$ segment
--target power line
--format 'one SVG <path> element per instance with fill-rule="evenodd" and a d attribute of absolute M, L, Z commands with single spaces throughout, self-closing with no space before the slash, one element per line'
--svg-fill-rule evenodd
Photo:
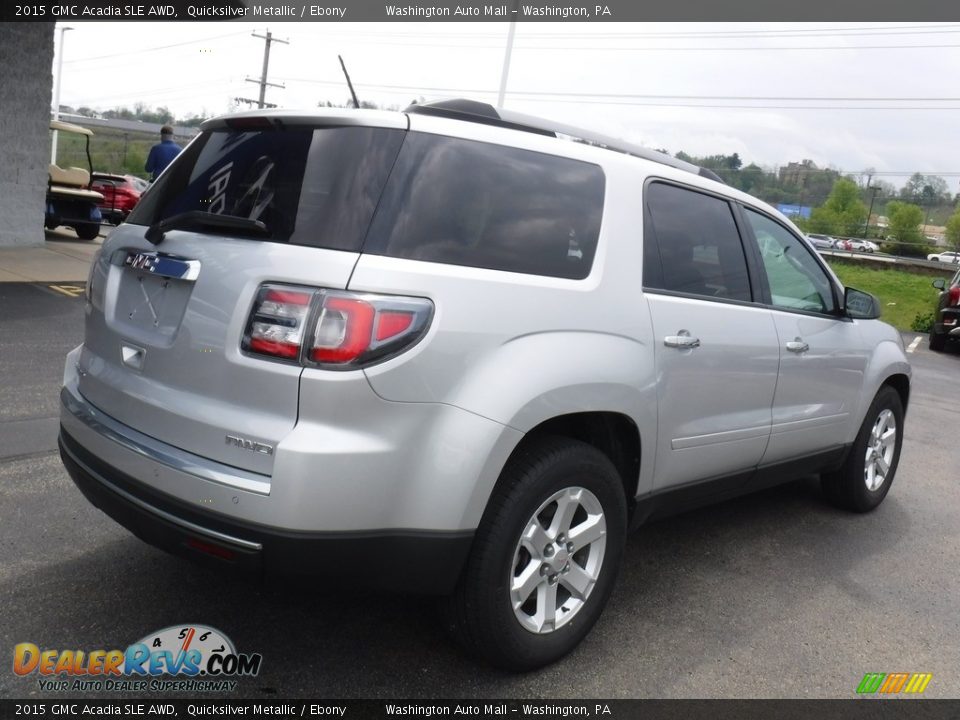
<path fill-rule="evenodd" d="M 794 28 L 777 30 L 758 30 L 696 31 L 633 33 L 591 33 L 590 37 L 645 39 L 662 38 L 742 38 L 825 37 L 863 37 L 893 35 L 911 35 L 948 34 L 960 32 L 960 24 L 945 25 L 906 26 L 894 27 L 827 28 L 815 29 Z M 527 35 L 528 38 L 540 37 L 554 39 L 582 37 L 582 34 L 563 33 L 553 34 L 546 33 Z M 906 30 L 901 28 L 918 28 L 914 30 Z"/>
<path fill-rule="evenodd" d="M 198 92 L 185 94 L 181 91 L 193 88 L 208 88 L 212 84 L 216 84 L 221 80 L 228 80 L 231 76 L 222 76 L 218 78 L 206 78 L 201 82 L 184 85 L 183 84 L 144 91 L 138 91 L 136 95 L 137 99 L 148 97 L 180 96 L 191 97 L 202 93 Z M 120 94 L 90 98 L 82 104 L 91 105 L 130 99 L 130 92 Z M 210 95 L 207 91 L 202 95 Z"/>
<path fill-rule="evenodd" d="M 625 38 L 629 39 L 707 37 L 772 37 L 793 36 L 800 37 L 873 35 L 878 34 L 901 35 L 951 33 L 960 32 L 960 24 L 937 24 L 919 25 L 863 26 L 847 28 L 838 27 L 794 28 L 755 30 L 744 29 L 715 31 L 694 31 L 623 33 L 603 32 L 591 33 L 589 38 Z M 539 33 L 526 31 L 526 39 L 578 39 L 583 37 L 583 33 Z M 337 31 L 335 37 L 381 37 L 394 38 L 398 36 L 396 32 L 361 31 L 343 32 Z M 445 33 L 444 38 L 473 38 L 484 39 L 503 38 L 503 33 L 456 32 Z M 419 32 L 403 33 L 405 38 L 436 38 L 436 33 Z"/>
<path fill-rule="evenodd" d="M 233 37 L 244 34 L 244 31 L 225 34 L 165 45 L 143 48 L 139 48 L 134 51 L 130 51 L 111 54 L 66 60 L 65 64 L 69 65 L 96 60 L 137 55 L 148 52 L 152 52 L 196 44 L 229 37 Z"/>
<path fill-rule="evenodd" d="M 873 106 L 855 107 L 827 105 L 808 106 L 734 105 L 706 104 L 711 101 L 824 103 L 887 102 L 929 102 L 960 103 L 960 96 L 952 97 L 930 97 L 834 96 L 768 96 L 649 94 L 621 93 L 601 93 L 527 90 L 509 90 L 508 94 L 516 98 L 539 98 L 552 102 L 554 98 L 574 98 L 587 102 L 603 102 L 607 99 L 614 100 L 641 100 L 658 101 L 667 100 L 704 101 L 695 105 L 665 102 L 662 106 L 703 107 L 746 107 L 752 109 L 764 109 L 769 108 L 786 109 L 920 109 L 909 107 L 899 107 L 880 108 Z M 491 89 L 469 88 L 453 88 L 383 84 L 358 84 L 366 89 L 379 90 L 394 90 L 406 92 L 447 93 L 475 95 L 490 95 L 496 92 Z M 306 78 L 284 78 L 289 82 L 296 82 L 325 85 L 338 85 L 333 81 L 317 80 Z M 661 105 L 655 102 L 644 102 L 635 104 L 652 105 Z M 959 109 L 950 107 L 928 109 Z M 612 104 L 634 104 L 617 102 Z"/>
<path fill-rule="evenodd" d="M 526 98 L 522 93 L 510 92 L 515 99 L 526 99 L 531 102 L 562 103 L 587 103 L 599 105 L 676 108 L 733 109 L 748 110 L 786 110 L 875 111 L 930 111 L 955 112 L 958 108 L 950 106 L 871 106 L 827 105 L 750 105 L 740 104 L 638 101 L 576 98 Z"/>
<path fill-rule="evenodd" d="M 960 44 L 902 44 L 900 45 L 830 45 L 808 46 L 633 46 L 577 46 L 515 45 L 513 50 L 536 51 L 558 51 L 567 52 L 590 51 L 631 52 L 706 52 L 794 51 L 882 50 L 919 49 L 940 49 L 959 48 Z M 464 50 L 503 50 L 502 45 L 487 45 L 455 43 L 413 43 L 403 42 L 392 40 L 370 40 L 373 44 L 415 48 L 454 48 Z M 530 37 L 525 37 L 524 42 L 530 41 Z M 584 39 L 594 39 L 590 37 Z"/>
<path fill-rule="evenodd" d="M 930 29 L 924 32 L 889 32 L 895 27 L 812 30 L 800 29 L 684 32 L 670 33 L 598 33 L 587 36 L 580 34 L 529 34 L 524 37 L 525 42 L 543 39 L 656 39 L 710 37 L 729 39 L 752 37 L 817 37 L 890 35 L 909 34 L 945 34 L 960 33 L 960 24 L 941 26 L 924 25 L 902 26 L 898 27 Z M 812 50 L 879 49 L 953 48 L 960 46 L 955 44 L 915 45 L 778 47 L 773 46 L 739 47 L 669 47 L 547 46 L 516 46 L 517 50 L 615 50 L 642 51 L 665 50 L 671 51 L 754 50 Z M 68 65 L 75 65 L 98 60 L 132 56 L 203 43 L 243 35 L 242 31 L 126 51 L 63 61 Z M 395 33 L 384 34 L 358 32 L 351 35 L 355 37 L 391 38 L 392 42 L 377 41 L 378 44 L 406 46 L 411 45 L 400 40 L 421 38 L 436 39 L 435 34 L 411 34 L 399 36 Z M 491 46 L 442 43 L 417 43 L 423 47 L 465 47 L 469 49 L 502 49 L 502 45 Z M 444 38 L 498 38 L 498 35 L 462 33 L 458 34 L 444 34 Z"/>
<path fill-rule="evenodd" d="M 891 34 L 921 34 L 925 32 L 956 32 L 960 27 L 960 22 L 951 24 L 933 24 L 889 26 L 828 27 L 808 28 L 790 28 L 755 30 L 743 29 L 711 31 L 690 31 L 637 33 L 637 37 L 652 36 L 725 36 L 729 35 L 758 36 L 772 36 L 793 35 L 802 36 L 864 34 L 886 33 Z M 617 33 L 607 33 L 612 36 Z"/>

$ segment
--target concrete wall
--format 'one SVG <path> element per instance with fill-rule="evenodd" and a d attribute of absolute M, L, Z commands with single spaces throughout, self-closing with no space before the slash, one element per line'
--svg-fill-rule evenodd
<path fill-rule="evenodd" d="M 19 246 L 39 246 L 44 244 L 43 220 L 50 149 L 49 125 L 52 94 L 52 69 L 54 50 L 54 23 L 0 23 L 0 247 Z"/>

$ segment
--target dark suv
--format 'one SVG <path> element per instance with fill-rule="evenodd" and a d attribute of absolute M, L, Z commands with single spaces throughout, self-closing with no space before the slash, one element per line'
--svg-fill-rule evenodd
<path fill-rule="evenodd" d="M 935 312 L 935 320 L 929 336 L 929 346 L 931 350 L 942 352 L 948 339 L 960 338 L 960 271 L 958 271 L 948 283 L 943 277 L 933 281 L 933 286 L 941 291 L 939 295 Z"/>

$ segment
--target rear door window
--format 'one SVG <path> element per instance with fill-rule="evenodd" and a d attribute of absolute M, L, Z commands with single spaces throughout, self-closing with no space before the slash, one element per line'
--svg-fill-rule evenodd
<path fill-rule="evenodd" d="M 363 252 L 393 257 L 573 279 L 583 279 L 590 273 L 597 246 L 603 209 L 605 179 L 598 165 L 541 153 L 475 141 L 411 132 L 406 140 L 375 217 Z"/>
<path fill-rule="evenodd" d="M 185 149 L 135 209 L 127 222 L 146 225 L 186 212 L 197 210 L 263 221 L 269 233 L 267 240 L 326 248 L 359 251 L 378 201 L 403 140 L 404 131 L 379 128 L 353 127 L 314 128 L 305 126 L 271 127 L 244 131 L 227 129 L 207 131 Z"/>
<path fill-rule="evenodd" d="M 644 268 L 643 281 L 646 288 L 729 300 L 750 301 L 752 297 L 748 269 L 740 236 L 729 203 L 717 197 L 661 182 L 648 184 L 646 191 L 646 215 L 648 226 L 644 234 Z"/>

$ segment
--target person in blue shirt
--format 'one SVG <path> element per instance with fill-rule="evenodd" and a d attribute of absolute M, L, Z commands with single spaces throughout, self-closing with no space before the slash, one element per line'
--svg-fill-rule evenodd
<path fill-rule="evenodd" d="M 145 170 L 151 174 L 151 179 L 155 181 L 162 172 L 181 151 L 181 147 L 173 141 L 173 131 L 172 127 L 168 125 L 164 125 L 160 130 L 161 142 L 151 147 L 145 166 Z"/>

